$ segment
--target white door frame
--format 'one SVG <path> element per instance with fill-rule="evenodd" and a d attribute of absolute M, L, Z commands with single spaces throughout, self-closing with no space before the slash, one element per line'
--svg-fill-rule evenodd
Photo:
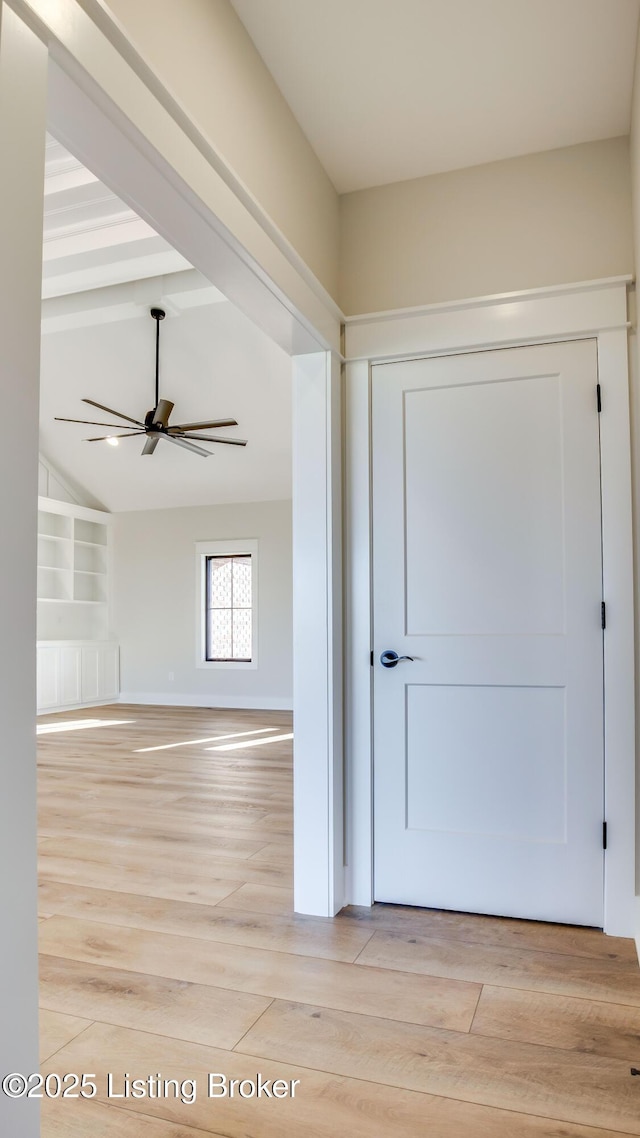
<path fill-rule="evenodd" d="M 601 437 L 604 594 L 607 606 L 604 658 L 605 686 L 605 799 L 609 841 L 605 861 L 605 931 L 611 935 L 633 936 L 635 932 L 635 760 L 634 603 L 629 394 L 627 290 L 631 277 L 618 278 L 347 319 L 345 342 L 347 360 L 345 393 L 346 689 L 346 902 L 369 906 L 373 900 L 373 774 L 372 721 L 371 458 L 371 365 L 384 360 L 433 356 L 571 339 L 596 338 L 599 378 L 602 390 Z"/>
<path fill-rule="evenodd" d="M 0 1066 L 6 1073 L 38 1071 L 36 812 L 35 714 L 36 706 L 36 564 L 40 315 L 46 76 L 47 54 L 39 40 L 0 2 L 0 151 L 3 156 L 3 175 L 0 181 L 0 319 L 0 385 L 5 413 L 21 430 L 7 432 L 0 455 L 0 524 L 4 546 L 0 600 L 0 638 L 3 648 L 0 685 L 0 721 L 2 725 L 2 792 L 0 796 L 0 878 L 3 900 L 3 933 L 0 945 L 0 1005 L 3 1011 L 0 1033 Z M 39 1132 L 39 1105 L 37 1100 L 16 1100 L 0 1095 L 0 1132 L 34 1138 Z"/>
<path fill-rule="evenodd" d="M 102 4 L 60 0 L 0 0 L 0 10 L 19 30 L 18 38 L 33 43 L 41 78 L 37 83 L 13 38 L 4 35 L 0 66 L 0 90 L 11 91 L 4 102 L 10 178 L 0 191 L 8 207 L 0 212 L 0 244 L 13 266 L 5 346 L 19 339 L 33 385 L 21 416 L 22 440 L 33 438 L 33 463 L 23 447 L 25 474 L 32 469 L 32 478 L 21 478 L 21 460 L 4 482 L 12 487 L 11 503 L 1 510 L 5 530 L 15 534 L 10 581 L 33 594 L 20 604 L 12 595 L 10 643 L 23 644 L 24 668 L 18 650 L 12 658 L 11 684 L 7 684 L 7 737 L 15 719 L 16 792 L 4 864 L 12 866 L 11 895 L 21 899 L 10 922 L 19 937 L 20 968 L 10 944 L 0 951 L 0 968 L 15 982 L 4 1025 L 7 1045 L 24 1039 L 24 1047 L 12 1046 L 6 1070 L 37 1069 L 35 1020 L 36 960 L 33 722 L 35 715 L 35 556 L 38 424 L 37 361 L 40 327 L 39 295 L 42 170 L 31 155 L 44 157 L 44 117 L 67 145 L 292 357 L 296 464 L 294 484 L 295 729 L 294 760 L 295 895 L 298 912 L 332 917 L 343 905 L 342 828 L 341 820 L 342 750 L 341 624 L 341 508 L 339 351 L 341 313 L 255 201 L 239 188 L 235 176 L 128 43 Z M 7 138 L 17 139 L 15 162 Z M 27 274 L 32 304 L 25 303 Z M 38 1133 L 36 1113 L 29 1135 Z M 40 194 L 40 217 L 33 215 Z M 49 98 L 44 81 L 49 66 Z M 36 271 L 30 252 L 37 249 Z"/>

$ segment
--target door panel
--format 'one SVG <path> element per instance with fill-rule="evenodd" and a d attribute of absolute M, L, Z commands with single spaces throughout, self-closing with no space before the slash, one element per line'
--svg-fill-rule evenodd
<path fill-rule="evenodd" d="M 82 647 L 81 679 L 82 701 L 87 702 L 96 701 L 101 698 L 99 678 L 100 647 L 88 645 Z"/>
<path fill-rule="evenodd" d="M 416 390 L 404 393 L 407 579 L 407 634 L 492 634 L 551 633 L 564 632 L 563 497 L 562 435 L 559 414 L 559 379 L 557 375 Z"/>
<path fill-rule="evenodd" d="M 60 670 L 59 649 L 55 647 L 42 646 L 38 645 L 37 650 L 37 704 L 38 710 L 56 706 L 59 701 L 59 686 Z"/>
<path fill-rule="evenodd" d="M 407 686 L 407 828 L 538 841 L 565 842 L 566 836 L 565 700 L 563 688 L 475 686 L 435 686 L 411 684 Z M 510 803 L 509 813 L 504 810 L 505 799 Z"/>
<path fill-rule="evenodd" d="M 81 657 L 82 649 L 78 646 L 61 646 L 60 651 L 60 704 L 75 704 L 80 703 L 82 698 L 81 687 Z"/>
<path fill-rule="evenodd" d="M 599 441 L 595 391 L 597 368 L 595 341 L 584 341 L 374 366 L 373 371 L 373 455 L 375 896 L 379 900 L 598 925 L 603 912 L 603 666 L 600 606 L 602 595 Z M 377 660 L 387 648 L 414 658 L 387 670 Z"/>

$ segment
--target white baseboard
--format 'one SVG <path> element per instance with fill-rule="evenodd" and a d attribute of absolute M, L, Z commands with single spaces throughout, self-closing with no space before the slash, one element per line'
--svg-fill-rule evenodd
<path fill-rule="evenodd" d="M 58 714 L 83 709 L 88 709 L 114 705 L 120 701 L 118 695 L 110 698 L 81 703 L 57 705 L 51 707 L 41 708 L 37 710 L 37 716 L 44 715 Z"/>
<path fill-rule="evenodd" d="M 292 697 L 271 697 L 223 696 L 199 694 L 145 692 L 120 692 L 119 703 L 145 705 L 157 705 L 229 709 L 245 709 L 287 711 L 292 710 L 293 704 Z"/>

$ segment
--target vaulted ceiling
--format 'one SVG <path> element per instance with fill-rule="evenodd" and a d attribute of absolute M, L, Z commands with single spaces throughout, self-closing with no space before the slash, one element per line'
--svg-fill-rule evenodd
<path fill-rule="evenodd" d="M 628 133 L 639 0 L 231 0 L 237 12 L 339 193 Z"/>
<path fill-rule="evenodd" d="M 291 410 L 289 357 L 269 339 L 116 196 L 51 137 L 46 152 L 40 438 L 42 452 L 71 482 L 86 489 L 91 499 L 113 511 L 289 498 L 291 494 Z M 219 433 L 248 438 L 248 447 L 210 446 L 211 456 L 204 459 L 161 442 L 153 456 L 142 457 L 140 438 L 122 439 L 117 446 L 83 441 L 89 437 L 118 432 L 56 421 L 56 416 L 112 422 L 114 418 L 82 403 L 85 396 L 141 420 L 154 403 L 155 324 L 148 313 L 153 304 L 165 308 L 167 316 L 161 327 L 160 394 L 176 403 L 172 421 L 187 422 L 235 416 L 240 426 Z"/>

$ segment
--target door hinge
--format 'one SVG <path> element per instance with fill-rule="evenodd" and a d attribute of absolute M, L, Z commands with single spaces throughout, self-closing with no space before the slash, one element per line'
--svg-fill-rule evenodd
<path fill-rule="evenodd" d="M 374 655 L 373 650 L 371 650 L 370 655 L 370 666 L 373 667 L 374 663 Z"/>
<path fill-rule="evenodd" d="M 603 850 L 607 850 L 607 822 L 603 820 L 602 829 L 602 846 Z"/>
<path fill-rule="evenodd" d="M 601 626 L 602 630 L 606 630 L 606 605 L 604 601 L 602 601 L 601 606 Z"/>
<path fill-rule="evenodd" d="M 602 409 L 601 386 L 598 382 L 596 389 L 597 403 L 597 410 L 599 414 Z"/>

